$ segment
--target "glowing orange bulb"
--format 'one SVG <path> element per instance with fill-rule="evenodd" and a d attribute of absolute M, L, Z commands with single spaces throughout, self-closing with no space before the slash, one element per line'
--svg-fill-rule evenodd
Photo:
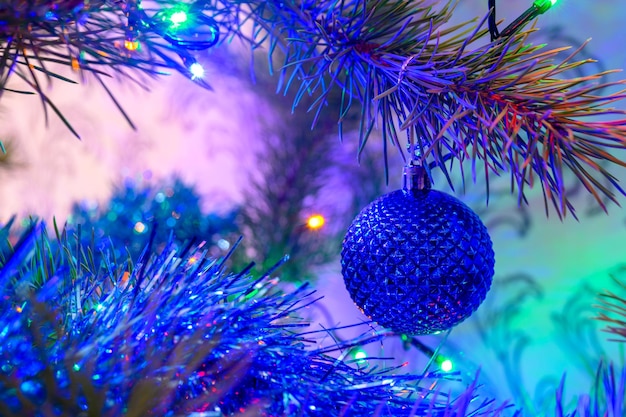
<path fill-rule="evenodd" d="M 143 233 L 146 229 L 146 225 L 144 223 L 140 222 L 136 222 L 135 226 L 134 227 L 134 231 L 139 234 Z"/>
<path fill-rule="evenodd" d="M 138 49 L 139 45 L 139 42 L 137 41 L 125 40 L 124 45 L 126 49 L 130 51 L 134 51 Z"/>
<path fill-rule="evenodd" d="M 325 221 L 324 216 L 317 214 L 310 216 L 307 221 L 307 226 L 311 229 L 318 229 L 320 228 L 324 225 Z"/>

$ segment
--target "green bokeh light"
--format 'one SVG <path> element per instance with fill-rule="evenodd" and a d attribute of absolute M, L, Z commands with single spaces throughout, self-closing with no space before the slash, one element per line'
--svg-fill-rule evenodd
<path fill-rule="evenodd" d="M 177 31 L 193 25 L 193 17 L 189 13 L 189 8 L 185 5 L 180 5 L 173 8 L 162 10 L 155 15 L 155 19 L 161 22 L 170 31 Z"/>
<path fill-rule="evenodd" d="M 442 361 L 440 365 L 440 369 L 444 372 L 449 372 L 453 370 L 453 363 L 451 360 L 447 359 L 446 359 Z"/>
<path fill-rule="evenodd" d="M 437 355 L 434 360 L 434 361 L 439 367 L 441 371 L 446 372 L 450 372 L 453 370 L 454 366 L 452 360 L 442 355 Z"/>
<path fill-rule="evenodd" d="M 558 0 L 535 0 L 533 4 L 533 5 L 539 13 L 539 14 L 543 14 L 544 13 L 552 7 Z"/>
<path fill-rule="evenodd" d="M 172 23 L 172 25 L 176 27 L 183 23 L 187 21 L 187 14 L 184 10 L 179 10 L 175 12 L 170 16 L 170 20 Z"/>
<path fill-rule="evenodd" d="M 364 350 L 361 349 L 357 349 L 353 354 L 354 359 L 356 360 L 358 364 L 362 364 L 366 362 L 367 354 Z"/>

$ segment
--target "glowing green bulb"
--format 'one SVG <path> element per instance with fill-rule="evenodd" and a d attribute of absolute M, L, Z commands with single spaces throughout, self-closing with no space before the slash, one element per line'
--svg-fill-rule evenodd
<path fill-rule="evenodd" d="M 354 354 L 354 357 L 358 364 L 362 364 L 366 363 L 367 353 L 363 350 L 358 349 Z"/>
<path fill-rule="evenodd" d="M 443 361 L 442 361 L 440 365 L 440 369 L 444 372 L 448 372 L 452 371 L 453 367 L 453 364 L 451 360 L 447 359 Z"/>
<path fill-rule="evenodd" d="M 180 10 L 175 12 L 170 16 L 170 20 L 175 27 L 176 27 L 183 23 L 187 21 L 187 13 L 184 11 Z"/>
<path fill-rule="evenodd" d="M 365 359 L 367 356 L 366 352 L 362 351 L 358 351 L 355 355 L 355 359 L 360 360 Z"/>
<path fill-rule="evenodd" d="M 534 7 L 540 15 L 544 13 L 554 5 L 558 0 L 535 0 L 533 4 Z"/>

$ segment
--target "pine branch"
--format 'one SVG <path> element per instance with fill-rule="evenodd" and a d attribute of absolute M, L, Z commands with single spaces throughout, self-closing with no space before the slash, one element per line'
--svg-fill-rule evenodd
<path fill-rule="evenodd" d="M 607 324 L 605 331 L 619 337 L 612 340 L 626 342 L 626 297 L 622 296 L 610 291 L 606 291 L 602 294 L 600 296 L 598 308 L 602 310 L 595 319 L 603 321 Z M 626 290 L 626 282 L 620 282 L 617 278 L 613 277 L 618 286 L 625 290 Z"/>
<path fill-rule="evenodd" d="M 337 164 L 337 153 L 330 151 L 337 123 L 332 118 L 324 117 L 311 129 L 313 115 L 298 108 L 289 116 L 289 108 L 293 93 L 289 91 L 287 100 L 274 100 L 272 104 L 276 114 L 288 114 L 278 123 L 274 120 L 268 120 L 262 136 L 263 146 L 256 159 L 255 174 L 261 172 L 260 176 L 253 175 L 250 179 L 238 220 L 245 237 L 243 245 L 254 254 L 254 259 L 259 265 L 257 272 L 266 270 L 286 254 L 290 255 L 290 261 L 281 268 L 283 281 L 303 282 L 314 278 L 313 268 L 324 264 L 336 256 L 343 233 L 343 227 L 340 236 L 334 231 L 327 230 L 328 225 L 317 231 L 307 226 L 307 217 L 319 213 L 313 203 L 318 200 L 330 178 L 329 168 Z M 254 86 L 256 92 L 262 98 L 274 96 L 273 83 L 265 77 L 258 77 Z M 312 101 L 305 96 L 301 102 Z M 330 217 L 332 213 L 324 213 Z"/>
<path fill-rule="evenodd" d="M 512 189 L 517 189 L 520 201 L 525 200 L 526 190 L 537 184 L 543 191 L 547 212 L 551 203 L 561 217 L 574 210 L 564 184 L 564 172 L 570 170 L 606 211 L 603 196 L 617 203 L 615 193 L 602 182 L 602 178 L 623 194 L 614 176 L 598 163 L 604 159 L 621 166 L 626 164 L 610 152 L 626 148 L 626 119 L 623 111 L 605 107 L 624 98 L 624 91 L 601 96 L 596 92 L 625 82 L 593 84 L 607 73 L 575 78 L 564 78 L 567 72 L 591 61 L 573 61 L 578 49 L 560 64 L 553 63 L 563 48 L 548 50 L 526 43 L 531 30 L 507 40 L 486 41 L 485 20 L 453 26 L 447 25 L 454 11 L 451 2 L 435 9 L 433 1 L 376 0 L 372 1 L 340 0 L 316 2 L 296 1 L 281 2 L 239 1 L 236 9 L 246 11 L 245 19 L 255 21 L 253 32 L 258 42 L 267 41 L 270 55 L 281 45 L 286 55 L 281 72 L 281 89 L 296 83 L 299 90 L 294 106 L 307 94 L 316 99 L 309 109 L 318 116 L 333 89 L 341 89 L 343 96 L 339 117 L 340 123 L 351 107 L 360 108 L 361 150 L 379 122 L 384 141 L 392 142 L 402 153 L 402 140 L 396 125 L 420 146 L 422 158 L 431 160 L 448 175 L 447 160 L 470 161 L 475 180 L 476 164 L 484 164 L 487 174 L 510 172 Z M 230 7 L 217 1 L 215 7 Z"/>
<path fill-rule="evenodd" d="M 5 92 L 38 93 L 45 108 L 49 107 L 71 127 L 44 92 L 42 83 L 58 79 L 75 82 L 49 69 L 53 64 L 73 68 L 82 77 L 91 74 L 99 78 L 112 75 L 133 79 L 139 73 L 154 76 L 169 68 L 190 75 L 190 64 L 195 62 L 193 43 L 202 27 L 219 39 L 240 37 L 249 41 L 253 49 L 267 46 L 271 60 L 279 49 L 284 55 L 279 88 L 286 91 L 293 85 L 298 89 L 293 106 L 301 105 L 303 96 L 312 96 L 310 107 L 316 124 L 333 90 L 342 92 L 338 118 L 341 126 L 353 107 L 360 113 L 360 150 L 378 125 L 384 142 L 393 144 L 405 158 L 403 133 L 421 152 L 421 158 L 440 168 L 449 179 L 447 161 L 469 162 L 475 180 L 477 164 L 484 164 L 487 188 L 490 174 L 510 173 L 512 190 L 517 190 L 520 202 L 525 200 L 527 189 L 537 185 L 542 190 L 547 213 L 551 204 L 560 217 L 574 211 L 563 178 L 570 170 L 605 211 L 605 199 L 618 203 L 615 191 L 624 194 L 613 174 L 599 162 L 626 166 L 613 152 L 626 149 L 626 112 L 606 107 L 624 98 L 624 91 L 601 95 L 602 90 L 625 82 L 598 82 L 607 72 L 584 77 L 567 78 L 567 72 L 590 61 L 574 61 L 577 50 L 561 63 L 554 62 L 562 48 L 548 50 L 526 43 L 531 31 L 489 43 L 486 19 L 450 26 L 454 5 L 431 0 L 367 0 L 284 1 L 250 0 L 200 0 L 184 5 L 199 27 L 176 35 L 163 24 L 162 16 L 178 3 L 163 1 L 142 9 L 136 3 L 107 0 L 90 3 L 87 10 L 74 1 L 60 2 L 53 11 L 46 3 L 17 1 L 0 8 L 0 20 L 6 21 L 0 32 L 0 95 Z M 30 90 L 20 91 L 6 84 L 13 73 L 23 80 Z M 141 44 L 141 50 L 124 47 L 129 38 Z"/>
<path fill-rule="evenodd" d="M 47 96 L 44 89 L 56 79 L 74 84 L 91 76 L 95 77 L 107 91 L 125 117 L 130 121 L 119 104 L 107 89 L 107 84 L 114 76 L 143 84 L 138 74 L 153 77 L 164 73 L 171 69 L 191 77 L 189 66 L 196 61 L 188 41 L 183 48 L 172 41 L 167 26 L 159 22 L 160 7 L 148 7 L 140 8 L 132 1 L 103 0 L 92 2 L 67 0 L 52 3 L 40 1 L 11 1 L 0 4 L 0 99 L 5 92 L 36 94 L 40 97 L 45 111 L 51 108 L 73 133 L 77 136 L 70 123 Z M 199 25 L 209 26 L 215 39 L 219 39 L 219 28 L 216 22 L 206 17 L 200 9 L 189 9 L 190 18 Z M 11 86 L 10 82 L 14 77 L 20 78 L 27 89 L 23 90 Z M 62 68 L 74 70 L 75 77 L 63 75 Z M 228 30 L 229 22 L 222 20 L 220 26 Z M 200 84 L 206 86 L 201 80 L 196 80 Z"/>

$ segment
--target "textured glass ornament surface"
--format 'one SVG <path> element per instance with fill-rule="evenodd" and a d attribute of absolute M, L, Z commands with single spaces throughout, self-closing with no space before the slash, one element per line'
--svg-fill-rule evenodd
<path fill-rule="evenodd" d="M 471 315 L 483 301 L 491 285 L 494 269 L 494 254 L 487 230 L 477 215 L 461 201 L 447 194 L 434 190 L 399 190 L 382 196 L 362 210 L 352 223 L 344 239 L 341 260 L 344 280 L 351 297 L 367 316 L 381 325 L 396 332 L 416 335 L 433 333 L 451 328 Z"/>

